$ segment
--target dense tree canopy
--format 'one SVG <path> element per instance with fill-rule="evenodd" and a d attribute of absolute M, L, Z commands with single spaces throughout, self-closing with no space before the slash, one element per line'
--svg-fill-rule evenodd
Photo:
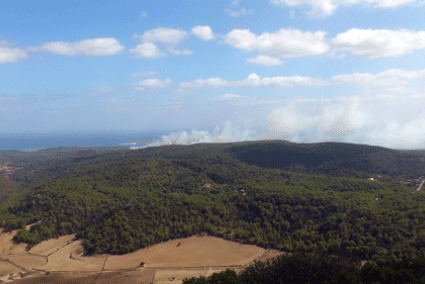
<path fill-rule="evenodd" d="M 90 157 L 86 162 L 73 158 L 50 164 L 42 171 L 25 172 L 20 175 L 26 179 L 27 189 L 19 195 L 11 195 L 0 204 L 0 226 L 8 230 L 23 228 L 28 224 L 40 221 L 27 232 L 24 228 L 14 237 L 15 241 L 29 243 L 29 248 L 46 239 L 75 233 L 78 238 L 85 238 L 84 246 L 88 253 L 107 252 L 117 254 L 126 253 L 167 240 L 185 237 L 205 232 L 211 235 L 239 242 L 291 252 L 302 251 L 317 251 L 375 261 L 388 261 L 417 258 L 425 255 L 424 243 L 425 239 L 425 195 L 423 190 L 412 193 L 412 189 L 397 182 L 411 175 L 406 173 L 410 166 L 396 167 L 394 163 L 379 172 L 378 161 L 397 161 L 413 161 L 415 165 L 414 173 L 423 176 L 425 169 L 411 153 L 402 153 L 382 148 L 358 145 L 295 146 L 282 142 L 259 143 L 260 147 L 254 143 L 250 148 L 243 144 L 168 146 L 129 151 L 122 151 Z M 273 155 L 288 155 L 288 147 L 294 149 L 291 163 L 282 168 L 267 164 Z M 251 160 L 258 159 L 261 148 L 267 152 L 262 166 L 247 161 L 248 154 L 255 152 Z M 295 164 L 297 155 L 306 155 L 313 152 L 313 162 L 307 163 L 308 157 L 301 159 L 299 164 Z M 366 180 L 372 175 L 385 172 L 387 176 L 375 181 Z M 325 158 L 333 146 L 338 154 Z M 358 151 L 359 157 L 348 158 L 350 151 Z"/>

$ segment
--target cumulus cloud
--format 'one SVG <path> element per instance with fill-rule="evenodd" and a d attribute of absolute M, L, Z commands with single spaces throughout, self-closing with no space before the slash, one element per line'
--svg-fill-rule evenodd
<path fill-rule="evenodd" d="M 413 32 L 405 29 L 395 30 L 384 30 L 360 29 L 354 28 L 338 35 L 330 42 L 334 51 L 350 52 L 357 57 L 374 59 L 384 57 L 399 56 L 404 54 L 413 52 L 415 50 L 425 48 L 425 31 Z"/>
<path fill-rule="evenodd" d="M 130 49 L 130 53 L 134 54 L 136 58 L 145 57 L 143 58 L 153 57 L 157 57 L 167 55 L 161 52 L 155 43 L 158 42 L 166 45 L 169 53 L 175 55 L 190 55 L 194 53 L 188 49 L 180 50 L 174 48 L 190 35 L 187 32 L 181 29 L 177 29 L 162 27 L 157 28 L 146 31 L 143 35 L 139 35 L 136 33 L 132 36 L 140 39 L 144 42 L 138 45 L 135 49 Z"/>
<path fill-rule="evenodd" d="M 312 32 L 308 31 L 306 32 L 296 29 L 281 29 L 277 32 L 271 33 L 266 32 L 257 36 L 248 29 L 234 29 L 225 36 L 225 43 L 226 43 L 236 48 L 251 51 L 255 50 L 261 54 L 286 58 L 293 57 L 297 57 L 311 55 L 317 55 L 322 54 L 328 51 L 330 47 L 326 42 L 325 37 L 326 33 L 322 31 Z"/>
<path fill-rule="evenodd" d="M 267 56 L 268 55 L 260 55 L 254 58 L 250 58 L 246 61 L 249 63 L 252 63 L 267 66 L 273 66 L 282 65 L 285 63 L 279 59 L 279 58 Z"/>
<path fill-rule="evenodd" d="M 48 42 L 36 47 L 28 47 L 27 49 L 32 52 L 41 52 L 61 55 L 70 56 L 80 55 L 89 56 L 101 56 L 112 55 L 120 53 L 125 47 L 120 44 L 119 41 L 113 38 L 97 38 L 95 39 L 90 39 L 84 40 L 77 42 Z"/>
<path fill-rule="evenodd" d="M 312 17 L 318 18 L 332 15 L 339 6 L 349 6 L 357 4 L 360 5 L 365 5 L 377 8 L 386 8 L 395 7 L 412 3 L 419 2 L 418 0 L 271 0 L 270 3 L 281 6 L 288 6 L 293 7 L 306 5 L 312 8 L 307 12 L 307 16 Z"/>
<path fill-rule="evenodd" d="M 198 37 L 199 38 L 206 41 L 214 39 L 214 35 L 211 28 L 208 25 L 204 26 L 199 25 L 197 26 L 196 26 L 191 29 L 191 33 Z"/>
<path fill-rule="evenodd" d="M 148 88 L 165 88 L 171 86 L 173 82 L 171 79 L 162 80 L 156 79 L 147 79 L 142 81 L 141 81 L 133 85 L 133 89 L 136 91 L 143 91 Z"/>
<path fill-rule="evenodd" d="M 255 87 L 278 88 L 284 87 L 303 86 L 323 86 L 329 84 L 321 79 L 308 77 L 297 76 L 285 77 L 279 76 L 262 78 L 256 74 L 252 73 L 246 78 L 242 80 L 236 81 L 229 81 L 218 78 L 200 79 L 190 82 L 184 82 L 180 83 L 180 88 L 212 87 L 224 87 L 228 86 L 247 87 Z"/>
<path fill-rule="evenodd" d="M 159 28 L 152 29 L 145 32 L 143 35 L 139 35 L 135 34 L 134 37 L 140 38 L 142 41 L 147 42 L 159 42 L 163 43 L 167 45 L 176 45 L 180 44 L 183 40 L 189 36 L 187 32 L 181 29 L 176 29 L 163 27 L 159 27 Z"/>
<path fill-rule="evenodd" d="M 147 72 L 142 72 L 132 73 L 131 72 L 130 77 L 144 77 L 151 76 L 159 74 L 159 72 L 153 71 L 145 71 Z"/>
<path fill-rule="evenodd" d="M 18 48 L 2 47 L 0 44 L 0 64 L 11 63 L 27 60 L 29 56 L 27 52 Z"/>
<path fill-rule="evenodd" d="M 140 57 L 146 58 L 150 58 L 164 56 L 167 54 L 160 52 L 159 48 L 153 43 L 147 42 L 146 42 L 136 46 L 135 48 L 129 50 L 130 54 L 131 54 L 136 58 L 142 58 Z"/>

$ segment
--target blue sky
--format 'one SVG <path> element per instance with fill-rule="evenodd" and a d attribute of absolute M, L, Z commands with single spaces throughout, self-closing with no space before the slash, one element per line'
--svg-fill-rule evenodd
<path fill-rule="evenodd" d="M 226 142 L 263 139 L 282 139 L 298 142 L 338 141 L 378 145 L 397 148 L 425 148 L 425 41 L 424 0 L 297 0 L 139 1 L 134 0 L 114 1 L 34 1 L 0 0 L 0 133 L 79 133 L 164 131 L 170 133 L 162 138 L 162 143 Z"/>

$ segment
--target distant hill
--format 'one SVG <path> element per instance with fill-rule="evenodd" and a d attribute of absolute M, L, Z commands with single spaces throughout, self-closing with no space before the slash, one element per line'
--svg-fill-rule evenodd
<path fill-rule="evenodd" d="M 3 190 L 18 189 L 22 194 L 5 196 L 0 206 L 0 226 L 8 230 L 23 228 L 28 224 L 43 220 L 28 231 L 22 230 L 15 236 L 15 242 L 27 242 L 30 247 L 44 240 L 62 235 L 76 233 L 78 238 L 85 238 L 84 247 L 88 253 L 126 253 L 164 241 L 206 232 L 211 235 L 240 242 L 292 252 L 317 250 L 365 259 L 411 258 L 425 254 L 422 248 L 425 240 L 425 190 L 417 191 L 400 183 L 403 179 L 419 178 L 425 175 L 424 152 L 392 150 L 380 147 L 341 143 L 298 144 L 282 141 L 255 141 L 234 143 L 160 146 L 135 150 L 111 149 L 97 152 L 93 149 L 73 149 L 66 157 L 56 158 L 53 153 L 61 153 L 60 148 L 34 154 L 9 153 L 12 165 L 23 168 L 10 176 Z M 386 175 L 372 182 L 367 178 L 377 175 Z"/>
<path fill-rule="evenodd" d="M 381 147 L 355 144 L 330 142 L 309 144 L 300 144 L 281 141 L 265 142 L 250 142 L 228 148 L 223 151 L 246 163 L 265 168 L 285 169 L 290 170 L 293 165 L 302 166 L 311 171 L 325 173 L 342 167 L 348 173 L 361 172 L 369 174 L 383 174 L 393 176 L 401 176 L 405 178 L 412 178 L 424 175 L 425 171 L 425 156 L 423 152 L 417 151 L 407 151 L 395 150 Z"/>

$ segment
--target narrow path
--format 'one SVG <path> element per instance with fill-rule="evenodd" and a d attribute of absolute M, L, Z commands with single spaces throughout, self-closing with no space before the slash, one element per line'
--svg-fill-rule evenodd
<path fill-rule="evenodd" d="M 107 254 L 103 265 L 101 271 L 103 272 L 106 265 L 108 259 L 108 255 Z"/>
<path fill-rule="evenodd" d="M 416 191 L 420 191 L 420 190 L 422 187 L 425 181 L 425 179 L 423 179 L 421 183 L 417 189 L 416 190 Z"/>

